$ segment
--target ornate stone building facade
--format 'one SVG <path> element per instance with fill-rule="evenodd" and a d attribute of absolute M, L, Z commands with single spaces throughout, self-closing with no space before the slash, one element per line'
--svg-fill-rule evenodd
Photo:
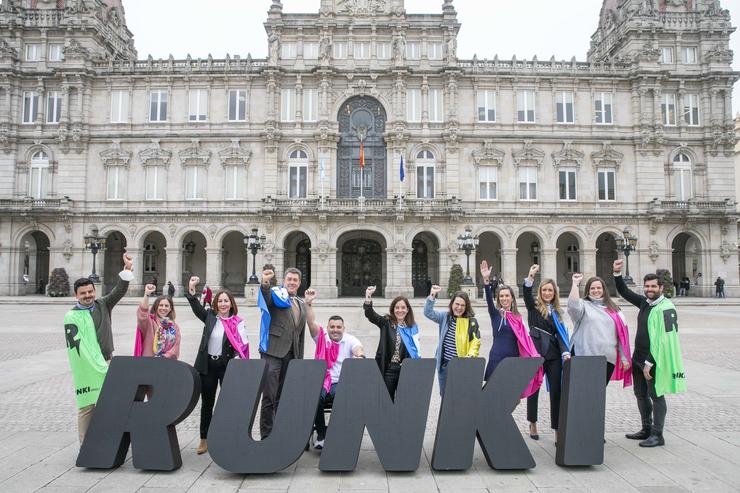
<path fill-rule="evenodd" d="M 256 12 L 269 7 L 265 24 L 268 57 L 137 59 L 120 0 L 3 0 L 0 17 L 0 295 L 42 292 L 50 268 L 64 267 L 72 279 L 90 272 L 91 257 L 82 238 L 95 228 L 108 242 L 97 268 L 107 289 L 114 281 L 124 246 L 137 257 L 137 289 L 152 277 L 181 284 L 194 272 L 209 284 L 241 291 L 249 273 L 243 237 L 256 227 L 268 240 L 256 264 L 297 265 L 325 296 L 360 296 L 367 284 L 377 284 L 384 295 L 423 295 L 430 281 L 446 285 L 452 264 L 466 262 L 455 241 L 467 226 L 481 241 L 470 268 L 486 257 L 510 284 L 522 280 L 532 262 L 567 289 L 571 271 L 605 275 L 617 254 L 615 239 L 627 228 L 639 241 L 629 265 L 635 279 L 660 267 L 699 280 L 694 292 L 709 293 L 714 276 L 724 274 L 730 295 L 738 289 L 732 89 L 735 79 L 728 42 L 733 29 L 728 12 L 711 0 L 605 0 L 587 60 L 460 58 L 457 50 L 458 20 L 453 0 L 444 0 L 440 13 L 407 15 L 402 0 L 322 0 L 319 13 L 285 14 L 280 0 L 255 4 Z"/>

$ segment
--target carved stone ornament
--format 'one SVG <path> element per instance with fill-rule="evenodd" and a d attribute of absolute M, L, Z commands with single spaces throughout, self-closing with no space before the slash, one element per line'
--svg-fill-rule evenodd
<path fill-rule="evenodd" d="M 471 154 L 476 165 L 485 164 L 490 164 L 498 166 L 502 166 L 504 162 L 505 154 L 504 150 L 494 145 L 493 140 L 485 140 L 480 148 L 473 150 Z"/>
<path fill-rule="evenodd" d="M 523 164 L 534 163 L 539 167 L 545 159 L 545 152 L 533 145 L 531 141 L 525 140 L 523 148 L 517 150 L 512 153 L 515 166 L 519 166 Z"/>
<path fill-rule="evenodd" d="M 0 37 L 0 58 L 8 57 L 18 59 L 18 51 L 14 48 L 8 44 L 6 40 Z"/>
<path fill-rule="evenodd" d="M 86 48 L 81 45 L 76 39 L 72 39 L 69 44 L 69 45 L 64 47 L 63 52 L 65 58 L 82 58 L 86 59 L 90 57 L 90 51 Z"/>
<path fill-rule="evenodd" d="M 732 247 L 728 242 L 724 241 L 723 241 L 719 248 L 720 251 L 719 254 L 721 258 L 724 263 L 727 263 L 728 259 L 731 257 L 733 248 Z"/>
<path fill-rule="evenodd" d="M 591 153 L 591 158 L 595 169 L 604 166 L 609 166 L 613 165 L 618 170 L 624 157 L 624 154 L 615 150 L 609 143 L 603 143 L 603 148 L 599 151 Z"/>
<path fill-rule="evenodd" d="M 192 145 L 178 152 L 178 156 L 182 165 L 185 166 L 207 166 L 211 156 L 211 151 L 201 148 L 196 139 Z"/>
<path fill-rule="evenodd" d="M 119 140 L 114 140 L 111 145 L 111 147 L 101 152 L 100 153 L 100 157 L 104 167 L 113 166 L 119 166 L 128 167 L 132 153 L 121 149 Z"/>
<path fill-rule="evenodd" d="M 654 264 L 657 260 L 659 256 L 659 246 L 657 242 L 653 240 L 654 241 L 651 241 L 648 247 L 648 256 Z"/>
<path fill-rule="evenodd" d="M 238 139 L 233 139 L 231 145 L 217 152 L 222 166 L 231 166 L 238 165 L 247 166 L 251 160 L 252 151 L 241 146 Z"/>
<path fill-rule="evenodd" d="M 559 167 L 563 162 L 565 163 L 576 162 L 576 168 L 580 168 L 584 157 L 585 156 L 583 152 L 576 150 L 571 142 L 564 142 L 562 150 L 551 154 L 553 161 L 555 167 Z"/>
<path fill-rule="evenodd" d="M 143 166 L 152 166 L 161 165 L 168 166 L 173 153 L 165 150 L 160 147 L 159 140 L 154 139 L 153 142 L 153 146 L 139 152 L 139 158 Z"/>
<path fill-rule="evenodd" d="M 342 0 L 338 6 L 338 12 L 345 12 L 353 16 L 358 15 L 371 15 L 384 12 L 386 8 L 386 0 Z"/>
<path fill-rule="evenodd" d="M 63 243 L 62 249 L 62 253 L 66 260 L 69 261 L 73 255 L 72 250 L 73 244 L 71 240 L 70 239 L 66 239 Z"/>

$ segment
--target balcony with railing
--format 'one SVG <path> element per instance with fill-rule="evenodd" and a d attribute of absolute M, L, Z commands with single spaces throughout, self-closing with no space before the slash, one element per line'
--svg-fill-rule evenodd
<path fill-rule="evenodd" d="M 69 210 L 73 201 L 67 197 L 63 197 L 58 199 L 49 199 L 51 198 L 39 199 L 27 197 L 26 198 L 4 199 L 0 199 L 0 212 L 7 213 L 40 212 L 60 212 Z"/>
<path fill-rule="evenodd" d="M 685 215 L 690 214 L 719 214 L 735 213 L 737 204 L 734 200 L 727 198 L 721 201 L 713 201 L 700 199 L 678 200 L 661 200 L 655 199 L 648 204 L 648 209 L 650 213 L 679 214 Z"/>

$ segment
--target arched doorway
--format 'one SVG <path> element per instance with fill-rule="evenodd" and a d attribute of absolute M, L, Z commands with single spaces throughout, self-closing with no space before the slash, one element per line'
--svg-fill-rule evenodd
<path fill-rule="evenodd" d="M 195 276 L 199 277 L 201 282 L 197 289 L 203 289 L 207 278 L 206 261 L 206 247 L 207 243 L 205 237 L 200 232 L 194 231 L 186 233 L 183 237 L 181 246 L 182 256 L 182 276 L 181 281 L 183 286 L 188 287 L 190 277 Z M 158 286 L 161 290 L 161 284 L 167 281 L 162 280 Z"/>
<path fill-rule="evenodd" d="M 338 291 L 340 297 L 360 297 L 364 296 L 366 288 L 371 285 L 377 286 L 376 296 L 383 296 L 386 282 L 386 257 L 385 253 L 386 247 L 385 239 L 380 234 L 369 231 L 356 231 L 343 234 L 337 242 L 337 248 L 340 253 L 337 258 Z"/>
<path fill-rule="evenodd" d="M 576 272 L 582 272 L 581 266 L 580 247 L 578 238 L 573 233 L 563 233 L 556 241 L 557 254 L 556 273 L 558 287 L 561 293 L 566 293 L 570 290 L 572 274 Z"/>
<path fill-rule="evenodd" d="M 236 294 L 240 294 L 244 292 L 244 288 L 248 277 L 248 270 L 252 267 L 248 263 L 248 258 L 244 242 L 244 233 L 237 231 L 231 231 L 222 239 L 222 265 L 221 286 Z"/>
<path fill-rule="evenodd" d="M 287 236 L 284 243 L 284 273 L 286 268 L 294 267 L 300 270 L 302 274 L 301 285 L 298 291 L 298 296 L 303 296 L 307 288 L 311 286 L 311 242 L 308 236 L 302 232 L 294 232 Z"/>
<path fill-rule="evenodd" d="M 484 259 L 493 267 L 493 272 L 498 273 L 502 272 L 501 250 L 501 239 L 496 233 L 490 232 L 484 232 L 479 235 L 479 244 L 475 254 L 475 264 L 471 266 L 471 270 L 475 272 L 476 285 L 478 285 L 479 293 L 482 297 L 483 284 L 483 280 L 481 276 L 479 266 Z M 463 263 L 465 260 L 464 255 L 461 256 Z M 461 263 L 464 271 L 465 264 Z M 471 278 L 473 274 L 471 271 Z"/>
<path fill-rule="evenodd" d="M 616 286 L 612 275 L 613 269 L 613 263 L 618 257 L 617 247 L 614 234 L 608 233 L 603 233 L 596 239 L 596 275 L 604 280 L 611 295 L 616 296 Z"/>
<path fill-rule="evenodd" d="M 123 253 L 127 245 L 126 239 L 124 235 L 116 230 L 107 234 L 104 254 L 103 267 L 103 292 L 108 293 L 113 289 L 119 279 L 118 274 L 123 268 Z"/>
<path fill-rule="evenodd" d="M 672 245 L 672 257 L 673 279 L 678 282 L 687 277 L 693 287 L 704 283 L 703 277 L 701 244 L 698 238 L 694 235 L 690 233 L 681 233 L 674 238 Z M 693 294 L 699 294 L 696 289 Z"/>
<path fill-rule="evenodd" d="M 504 279 L 509 284 L 514 284 L 518 285 L 528 275 L 530 267 L 535 263 L 540 265 L 540 272 L 536 281 L 538 282 L 544 270 L 542 255 L 542 243 L 539 237 L 535 233 L 529 232 L 525 232 L 518 237 L 516 244 L 517 251 L 516 258 L 516 279 Z"/>
<path fill-rule="evenodd" d="M 384 107 L 373 97 L 358 96 L 349 99 L 341 106 L 338 117 L 340 140 L 337 150 L 337 197 L 347 197 L 386 198 L 386 146 L 384 138 L 387 117 Z M 360 166 L 361 146 L 364 152 L 364 168 Z"/>
<path fill-rule="evenodd" d="M 24 235 L 21 239 L 20 246 L 22 251 L 21 256 L 21 264 L 20 268 L 21 276 L 21 294 L 27 295 L 38 294 L 42 295 L 46 293 L 46 287 L 49 281 L 50 245 L 50 241 L 47 235 L 40 231 L 34 231 Z"/>
<path fill-rule="evenodd" d="M 439 264 L 439 247 L 438 242 L 435 236 L 426 232 L 416 234 L 412 242 L 412 284 L 414 292 L 414 297 L 424 297 L 428 296 L 432 284 L 436 284 L 440 282 Z"/>
<path fill-rule="evenodd" d="M 157 280 L 157 289 L 160 293 L 162 288 L 166 283 L 167 279 L 166 264 L 166 239 L 162 233 L 155 231 L 145 235 L 142 246 L 143 257 L 142 268 L 142 283 L 145 284 L 151 282 L 155 279 Z"/>

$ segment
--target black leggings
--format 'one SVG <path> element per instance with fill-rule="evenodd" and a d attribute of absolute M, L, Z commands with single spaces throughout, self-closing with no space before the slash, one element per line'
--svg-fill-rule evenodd
<path fill-rule="evenodd" d="M 383 375 L 384 380 L 387 387 L 390 395 L 393 400 L 395 400 L 395 395 L 399 380 L 400 374 L 400 366 L 389 366 L 385 371 Z"/>
<path fill-rule="evenodd" d="M 209 355 L 208 360 L 208 374 L 200 374 L 201 384 L 201 403 L 200 436 L 201 439 L 206 439 L 213 413 L 217 391 L 219 384 L 223 384 L 223 381 L 228 361 L 222 357 L 214 361 Z"/>
<path fill-rule="evenodd" d="M 543 367 L 549 387 L 550 409 L 551 428 L 557 430 L 559 423 L 559 412 L 561 393 L 561 382 L 562 362 L 560 358 L 555 359 L 548 359 L 544 361 Z M 539 388 L 536 392 L 527 398 L 527 420 L 531 423 L 536 423 L 538 419 L 538 404 Z"/>

